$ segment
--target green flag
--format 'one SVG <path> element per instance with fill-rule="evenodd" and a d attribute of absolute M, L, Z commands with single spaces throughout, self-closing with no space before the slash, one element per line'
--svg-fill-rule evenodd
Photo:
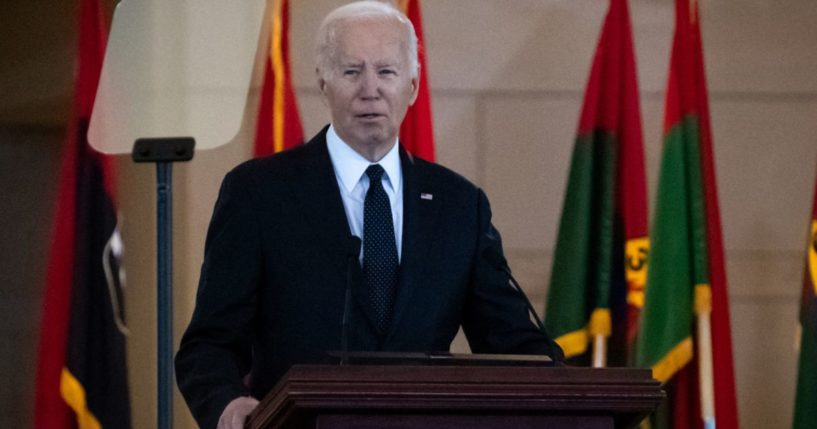
<path fill-rule="evenodd" d="M 609 339 L 609 363 L 613 365 L 627 365 L 627 352 L 634 337 L 637 313 L 643 303 L 643 288 L 646 280 L 647 226 L 646 189 L 643 159 L 643 146 L 636 72 L 629 16 L 626 0 L 612 0 L 599 40 L 588 83 L 572 158 L 555 253 L 546 309 L 546 328 L 556 339 L 568 358 L 584 355 L 593 336 Z M 605 355 L 599 358 L 600 364 L 607 360 Z"/>
<path fill-rule="evenodd" d="M 676 23 L 666 100 L 663 155 L 653 222 L 645 303 L 640 322 L 636 352 L 636 365 L 653 368 L 653 376 L 665 384 L 669 398 L 664 419 L 657 419 L 655 427 L 694 428 L 703 426 L 730 429 L 738 428 L 727 289 L 711 134 L 697 3 L 693 0 L 676 0 Z"/>
<path fill-rule="evenodd" d="M 816 186 L 810 228 L 809 240 L 807 252 L 807 266 L 803 284 L 800 318 L 801 330 L 799 363 L 793 429 L 802 429 L 813 428 L 817 422 L 817 184 Z"/>

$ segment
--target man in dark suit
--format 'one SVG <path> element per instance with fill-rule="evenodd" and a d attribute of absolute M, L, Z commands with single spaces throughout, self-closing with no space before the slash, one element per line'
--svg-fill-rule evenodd
<path fill-rule="evenodd" d="M 501 255 L 501 241 L 492 225 L 489 204 L 483 192 L 452 171 L 410 156 L 397 144 L 397 134 L 408 107 L 415 100 L 418 86 L 417 43 L 412 24 L 397 10 L 378 2 L 358 2 L 334 10 L 324 21 L 318 35 L 318 84 L 331 111 L 332 123 L 302 147 L 267 158 L 250 161 L 232 170 L 224 180 L 208 233 L 196 307 L 176 358 L 179 386 L 201 428 L 240 428 L 249 412 L 293 363 L 321 363 L 328 350 L 340 350 L 347 286 L 352 292 L 348 329 L 348 349 L 363 351 L 446 351 L 461 325 L 473 352 L 544 354 L 560 359 L 560 348 L 531 323 L 523 298 L 508 285 L 507 275 L 483 257 L 490 250 Z M 362 248 L 355 247 L 353 236 L 362 238 Z"/>

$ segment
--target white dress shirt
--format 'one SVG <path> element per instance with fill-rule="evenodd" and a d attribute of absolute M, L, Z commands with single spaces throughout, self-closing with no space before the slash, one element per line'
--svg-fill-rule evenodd
<path fill-rule="evenodd" d="M 365 197 L 369 187 L 369 179 L 365 172 L 368 167 L 374 164 L 362 156 L 342 140 L 331 125 L 326 134 L 327 146 L 340 191 L 351 233 L 365 241 L 363 233 L 364 209 Z M 402 230 L 403 224 L 403 200 L 402 173 L 399 152 L 399 146 L 396 139 L 391 149 L 378 163 L 385 171 L 382 181 L 384 190 L 389 198 L 395 233 L 395 242 L 397 247 L 398 261 L 401 257 Z M 361 246 L 360 257 L 361 264 L 363 259 L 363 246 Z"/>

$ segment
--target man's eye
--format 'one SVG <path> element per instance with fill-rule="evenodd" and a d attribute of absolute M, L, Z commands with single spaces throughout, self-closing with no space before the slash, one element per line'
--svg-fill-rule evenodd
<path fill-rule="evenodd" d="M 392 69 L 383 69 L 379 71 L 380 76 L 381 75 L 395 75 L 396 73 L 396 71 Z"/>
<path fill-rule="evenodd" d="M 346 76 L 355 76 L 359 74 L 359 71 L 354 69 L 346 69 L 348 70 L 344 70 L 343 75 Z"/>

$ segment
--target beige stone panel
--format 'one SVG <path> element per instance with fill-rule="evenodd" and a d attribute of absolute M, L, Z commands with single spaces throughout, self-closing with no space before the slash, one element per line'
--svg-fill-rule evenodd
<path fill-rule="evenodd" d="M 673 1 L 637 0 L 630 0 L 630 12 L 639 83 L 642 91 L 664 91 L 666 87 L 675 16 Z"/>
<path fill-rule="evenodd" d="M 817 39 L 817 29 L 812 24 L 817 18 L 817 4 L 808 0 L 787 0 L 783 2 L 768 0 L 741 1 L 737 0 L 721 1 L 700 1 L 701 22 L 705 62 L 710 92 L 814 92 L 817 88 L 817 82 L 813 78 L 813 71 L 817 66 L 817 52 L 812 47 L 812 41 Z M 642 90 L 661 91 L 665 89 L 675 18 L 672 2 L 656 2 L 648 0 L 635 0 L 630 2 L 637 61 Z"/>
<path fill-rule="evenodd" d="M 156 388 L 157 378 L 156 345 L 157 341 L 156 330 L 156 231 L 155 168 L 148 164 L 133 164 L 127 156 L 117 157 L 118 189 L 118 207 L 121 214 L 121 230 L 124 247 L 123 259 L 126 276 L 124 295 L 126 321 L 130 331 L 126 346 L 132 415 L 140 417 L 133 419 L 135 429 L 147 429 L 156 422 Z"/>
<path fill-rule="evenodd" d="M 731 250 L 726 252 L 726 259 L 727 279 L 730 295 L 741 298 L 748 297 L 787 297 L 795 299 L 800 294 L 805 266 L 805 254 L 806 244 L 804 239 L 802 251 L 747 251 Z"/>
<path fill-rule="evenodd" d="M 733 299 L 731 305 L 734 362 L 741 427 L 745 429 L 785 428 L 791 425 L 796 376 L 797 354 L 794 348 L 796 319 L 798 312 L 798 298 L 771 299 L 766 297 L 757 298 Z"/>
<path fill-rule="evenodd" d="M 315 35 L 319 26 L 325 15 L 335 8 L 349 2 L 341 0 L 312 0 L 308 1 L 295 1 L 289 2 L 290 12 L 290 52 L 291 70 L 294 86 L 316 88 L 314 45 Z"/>
<path fill-rule="evenodd" d="M 525 292 L 540 317 L 543 318 L 546 298 L 552 267 L 552 252 L 539 250 L 522 250 L 506 249 L 506 255 L 510 267 L 514 276 Z"/>
<path fill-rule="evenodd" d="M 325 104 L 322 96 L 318 90 L 309 88 L 310 89 L 298 89 L 298 105 L 301 115 L 301 120 L 304 132 L 304 137 L 307 141 L 320 131 L 326 125 L 330 122 L 330 114 L 328 108 Z"/>
<path fill-rule="evenodd" d="M 464 2 L 452 0 L 424 2 L 424 24 L 430 79 L 433 87 L 483 90 L 488 89 L 577 89 L 583 86 L 602 19 L 607 7 L 605 3 L 587 0 L 553 1 L 516 0 L 511 2 L 501 2 L 486 0 Z"/>
<path fill-rule="evenodd" d="M 529 97 L 484 97 L 479 120 L 480 131 L 485 149 L 483 163 L 484 186 L 492 205 L 495 226 L 500 230 L 505 248 L 514 249 L 551 249 L 555 244 L 556 235 L 581 101 L 578 97 L 553 97 L 549 99 Z"/>
<path fill-rule="evenodd" d="M 433 94 L 432 99 L 432 107 L 434 130 L 436 158 L 437 162 L 457 172 L 478 185 L 480 181 L 479 166 L 479 160 L 481 149 L 478 144 L 477 125 L 476 98 L 472 96 L 439 94 Z"/>
<path fill-rule="evenodd" d="M 718 1 L 708 0 L 702 2 L 703 35 L 710 86 L 712 91 L 749 92 L 817 92 L 817 81 L 814 77 L 814 72 L 817 68 L 817 52 L 814 48 L 814 42 L 817 38 L 817 28 L 814 24 L 817 19 L 817 3 L 809 0 L 756 0 L 746 1 L 736 0 Z"/>
<path fill-rule="evenodd" d="M 817 100 L 780 98 L 771 100 L 755 99 L 725 100 L 714 98 L 712 104 L 712 115 L 716 163 L 725 245 L 727 249 L 802 250 L 805 246 L 808 219 L 813 195 L 817 141 Z"/>

